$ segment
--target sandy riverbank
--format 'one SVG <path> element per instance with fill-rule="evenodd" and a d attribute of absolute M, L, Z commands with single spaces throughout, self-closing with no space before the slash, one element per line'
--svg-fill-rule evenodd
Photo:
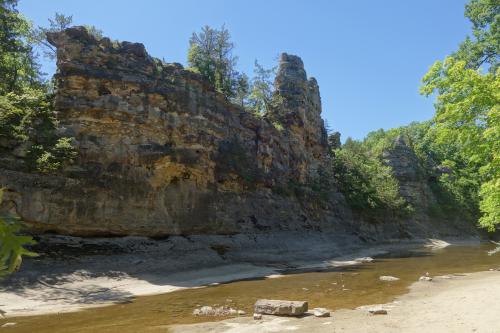
<path fill-rule="evenodd" d="M 123 302 L 137 296 L 151 295 L 171 292 L 176 290 L 257 277 L 278 276 L 286 269 L 299 269 L 308 270 L 320 267 L 331 267 L 361 264 L 367 257 L 404 248 L 421 246 L 423 242 L 378 245 L 362 248 L 357 243 L 350 247 L 314 248 L 312 243 L 307 257 L 303 252 L 293 252 L 285 249 L 280 253 L 266 251 L 254 252 L 255 257 L 248 261 L 237 258 L 241 254 L 228 252 L 223 257 L 215 251 L 204 248 L 190 248 L 185 244 L 180 245 L 171 241 L 155 242 L 131 239 L 85 241 L 75 238 L 63 237 L 50 240 L 51 251 L 40 258 L 30 259 L 23 264 L 22 270 L 0 284 L 0 313 L 5 317 L 46 314 L 76 311 L 87 308 Z M 427 240 L 429 246 L 441 247 L 449 245 L 446 241 Z M 330 258 L 321 260 L 319 254 Z M 316 254 L 316 259 L 312 259 L 311 254 Z M 474 238 L 468 242 L 478 242 Z M 237 256 L 232 260 L 231 255 Z"/>
<path fill-rule="evenodd" d="M 500 313 L 500 271 L 489 271 L 476 273 L 435 278 L 432 282 L 417 282 L 412 285 L 409 293 L 400 297 L 393 303 L 382 305 L 388 311 L 387 315 L 369 315 L 365 307 L 354 310 L 342 310 L 333 312 L 331 318 L 317 318 L 310 316 L 303 318 L 289 318 L 266 316 L 260 322 L 248 317 L 215 322 L 190 325 L 179 325 L 171 328 L 172 333 L 200 333 L 204 332 L 225 333 L 262 333 L 279 332 L 314 333 L 351 332 L 389 333 L 454 332 L 499 333 L 500 329 L 498 322 L 498 313 Z"/>

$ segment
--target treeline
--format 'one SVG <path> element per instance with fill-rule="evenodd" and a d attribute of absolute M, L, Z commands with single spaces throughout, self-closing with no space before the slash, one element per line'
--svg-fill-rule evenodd
<path fill-rule="evenodd" d="M 59 31 L 68 27 L 72 22 L 72 17 L 56 14 L 46 27 L 36 27 L 17 11 L 18 0 L 0 0 L 0 167 L 14 170 L 44 173 L 54 173 L 72 162 L 77 153 L 72 144 L 73 138 L 59 135 L 57 131 L 58 125 L 57 115 L 53 107 L 54 89 L 52 81 L 46 79 L 40 65 L 37 50 L 41 50 L 46 57 L 54 59 L 56 50 L 45 40 L 48 32 Z M 35 243 L 31 237 L 19 235 L 22 224 L 14 217 L 7 215 L 0 215 L 0 277 L 15 270 L 20 265 L 22 256 L 36 255 L 23 247 Z M 99 36 L 100 30 L 88 25 L 89 32 Z M 0 187 L 0 204 L 3 190 Z"/>
<path fill-rule="evenodd" d="M 427 96 L 436 96 L 436 113 L 432 120 L 386 131 L 381 130 L 371 133 L 362 141 L 348 140 L 336 153 L 336 157 L 333 161 L 337 182 L 349 202 L 356 208 L 369 209 L 379 207 L 408 209 L 395 194 L 397 188 L 389 170 L 385 166 L 382 152 L 391 148 L 397 136 L 403 136 L 417 155 L 421 169 L 431 177 L 437 167 L 448 171 L 439 176 L 433 188 L 439 203 L 434 210 L 434 215 L 443 215 L 453 212 L 460 212 L 468 219 L 479 218 L 479 225 L 491 231 L 497 230 L 500 223 L 500 102 L 499 56 L 500 40 L 500 2 L 493 0 L 473 0 L 466 5 L 465 16 L 472 22 L 472 35 L 466 37 L 455 52 L 442 61 L 434 63 L 422 80 L 421 93 Z"/>

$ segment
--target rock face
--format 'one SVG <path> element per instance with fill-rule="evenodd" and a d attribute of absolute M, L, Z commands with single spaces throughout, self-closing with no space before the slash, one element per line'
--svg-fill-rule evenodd
<path fill-rule="evenodd" d="M 304 301 L 295 301 L 273 300 L 269 300 L 261 299 L 256 302 L 254 306 L 254 312 L 258 314 L 276 315 L 287 316 L 299 316 L 304 314 L 308 309 L 308 303 Z"/>
<path fill-rule="evenodd" d="M 316 209 L 310 210 L 299 202 L 273 194 L 274 190 L 292 183 L 304 183 L 315 177 L 328 151 L 326 133 L 321 115 L 321 102 L 316 79 L 307 77 L 301 58 L 283 53 L 276 79 L 277 94 L 281 97 L 282 104 L 272 122 L 252 114 L 230 103 L 199 75 L 183 69 L 180 64 L 166 64 L 149 56 L 141 43 L 112 42 L 107 38 L 97 39 L 80 26 L 49 34 L 49 40 L 57 49 L 57 63 L 55 108 L 61 123 L 60 134 L 74 137 L 79 156 L 75 164 L 54 177 L 20 173 L 16 170 L 1 170 L 0 184 L 7 188 L 4 202 L 35 230 L 80 235 L 130 234 L 155 236 L 179 234 L 231 234 L 245 231 L 309 227 L 327 222 Z"/>
<path fill-rule="evenodd" d="M 438 181 L 436 174 L 430 175 L 426 173 L 425 169 L 430 169 L 429 166 L 426 167 L 419 164 L 419 160 L 411 146 L 402 136 L 398 136 L 393 143 L 393 147 L 384 152 L 383 155 L 387 165 L 391 167 L 393 174 L 398 181 L 399 185 L 399 193 L 413 208 L 414 214 L 408 219 L 412 222 L 407 224 L 407 232 L 414 233 L 422 232 L 415 229 L 419 228 L 426 229 L 426 234 L 434 236 L 440 235 L 451 236 L 458 236 L 461 234 L 470 234 L 474 233 L 474 227 L 472 221 L 466 219 L 458 210 L 454 213 L 435 215 L 434 208 L 439 208 L 440 204 L 433 189 Z M 437 174 L 452 172 L 449 168 L 441 167 L 443 168 L 435 167 Z"/>
<path fill-rule="evenodd" d="M 414 205 L 425 205 L 428 203 L 420 201 L 423 199 L 432 197 L 427 182 L 424 181 L 424 177 L 422 169 L 419 165 L 417 157 L 412 149 L 411 149 L 402 136 L 398 136 L 395 141 L 393 148 L 383 153 L 387 163 L 392 169 L 394 175 L 398 180 L 400 184 L 400 193 L 403 198 Z"/>
<path fill-rule="evenodd" d="M 429 227 L 428 211 L 433 202 L 433 196 L 426 179 L 419 173 L 415 154 L 401 138 L 386 157 L 401 185 L 400 192 L 416 208 L 416 223 L 407 223 L 382 213 L 378 220 L 357 218 L 333 185 L 328 187 L 328 193 L 315 194 L 303 185 L 321 183 L 322 170 L 329 157 L 329 147 L 340 147 L 340 133 L 334 133 L 328 139 L 321 115 L 321 101 L 318 84 L 314 78 L 308 78 L 301 58 L 283 53 L 275 81 L 277 106 L 274 111 L 264 117 L 259 117 L 231 103 L 199 75 L 185 69 L 179 64 L 167 64 L 148 55 L 143 44 L 97 39 L 82 27 L 74 27 L 49 35 L 49 40 L 57 49 L 57 62 L 55 106 L 60 124 L 59 135 L 76 138 L 73 143 L 79 154 L 74 164 L 55 174 L 49 175 L 20 172 L 15 161 L 23 153 L 15 150 L 11 156 L 1 156 L 0 187 L 5 189 L 0 209 L 18 216 L 35 232 L 52 232 L 81 236 L 132 235 L 161 237 L 173 235 L 273 235 L 278 232 L 308 235 L 308 231 L 321 231 L 323 235 L 346 235 L 363 241 L 407 237 L 439 233 L 436 226 Z M 300 196 L 290 188 L 300 189 Z M 222 256 L 225 248 L 217 247 Z"/>

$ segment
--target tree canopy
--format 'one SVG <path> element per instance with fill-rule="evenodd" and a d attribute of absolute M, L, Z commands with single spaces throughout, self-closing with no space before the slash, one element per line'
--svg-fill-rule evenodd
<path fill-rule="evenodd" d="M 436 131 L 436 140 L 441 143 L 454 145 L 459 144 L 468 164 L 478 169 L 477 177 L 480 184 L 480 207 L 482 214 L 479 224 L 493 231 L 500 222 L 500 83 L 498 66 L 500 42 L 500 4 L 494 0 L 472 0 L 466 7 L 465 15 L 472 21 L 472 36 L 468 36 L 457 51 L 442 61 L 437 61 L 423 78 L 421 92 L 428 96 L 436 94 L 436 113 L 433 120 Z"/>
<path fill-rule="evenodd" d="M 204 26 L 199 33 L 193 33 L 189 41 L 188 62 L 191 67 L 205 77 L 209 82 L 213 84 L 217 91 L 221 92 L 229 98 L 234 97 L 236 93 L 239 76 L 235 68 L 238 58 L 233 55 L 234 44 L 231 40 L 230 34 L 223 24 L 219 30 L 208 26 Z"/>

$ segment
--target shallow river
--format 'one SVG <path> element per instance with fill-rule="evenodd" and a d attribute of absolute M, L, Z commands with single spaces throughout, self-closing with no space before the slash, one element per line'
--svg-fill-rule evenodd
<path fill-rule="evenodd" d="M 301 300 L 309 300 L 309 307 L 325 307 L 333 310 L 343 308 L 354 308 L 361 305 L 390 302 L 397 296 L 405 293 L 410 285 L 428 271 L 431 276 L 498 269 L 500 265 L 500 253 L 489 256 L 486 252 L 494 247 L 491 243 L 478 246 L 451 246 L 440 250 L 421 249 L 402 252 L 376 257 L 374 261 L 358 265 L 318 272 L 298 273 L 291 272 L 283 277 L 277 278 L 240 281 L 197 289 L 182 290 L 162 295 L 139 297 L 128 303 L 99 308 L 95 308 L 75 313 L 27 317 L 11 318 L 0 320 L 0 326 L 6 322 L 16 322 L 17 326 L 1 329 L 0 332 L 56 333 L 61 332 L 87 333 L 108 332 L 118 333 L 137 332 L 168 332 L 168 324 L 198 322 L 210 320 L 219 320 L 225 317 L 196 317 L 192 315 L 193 309 L 201 305 L 219 306 L 225 305 L 244 310 L 251 316 L 253 303 L 259 298 Z M 384 282 L 379 280 L 380 275 L 389 275 L 399 277 L 400 281 Z"/>

